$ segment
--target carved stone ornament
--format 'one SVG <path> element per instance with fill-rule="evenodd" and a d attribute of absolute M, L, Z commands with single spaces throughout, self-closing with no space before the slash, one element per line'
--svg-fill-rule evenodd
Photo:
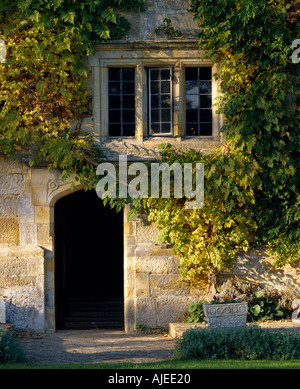
<path fill-rule="evenodd" d="M 203 304 L 203 308 L 205 316 L 209 327 L 213 328 L 236 327 L 240 327 L 245 326 L 247 322 L 248 304 L 247 302 L 237 302 L 235 303 L 209 304 Z"/>

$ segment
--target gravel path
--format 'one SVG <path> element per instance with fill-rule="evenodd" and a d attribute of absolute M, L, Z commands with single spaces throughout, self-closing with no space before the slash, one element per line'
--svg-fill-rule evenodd
<path fill-rule="evenodd" d="M 141 333 L 127 334 L 123 331 L 119 330 L 105 330 L 101 329 L 81 330 L 61 330 L 53 333 L 38 335 L 27 334 L 19 338 L 19 342 L 25 353 L 27 362 L 40 364 L 69 363 L 123 362 L 132 362 L 136 363 L 160 361 L 172 357 L 175 350 L 175 346 L 176 342 L 174 337 L 180 337 L 184 331 L 194 326 L 193 324 L 177 323 L 171 323 L 169 334 L 155 333 L 145 334 Z M 267 322 L 258 324 L 262 327 L 282 332 L 289 331 L 300 333 L 300 324 L 289 321 L 281 321 L 279 322 Z M 199 325 L 199 327 L 205 327 L 205 325 Z"/>
<path fill-rule="evenodd" d="M 107 362 L 132 362 L 136 363 L 157 361 L 169 358 L 173 353 L 175 346 L 175 341 L 167 335 L 159 334 L 152 334 L 148 335 L 138 334 L 125 334 L 124 331 L 94 329 L 96 330 L 62 330 L 55 333 L 45 334 L 38 336 L 29 335 L 19 338 L 19 342 L 25 353 L 26 361 L 30 363 L 46 364 L 57 363 L 84 363 Z"/>

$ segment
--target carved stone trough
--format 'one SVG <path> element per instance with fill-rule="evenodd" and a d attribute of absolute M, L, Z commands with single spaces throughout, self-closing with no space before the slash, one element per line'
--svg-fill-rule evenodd
<path fill-rule="evenodd" d="M 212 328 L 237 327 L 241 327 L 246 326 L 247 320 L 248 307 L 248 303 L 243 301 L 243 302 L 228 303 L 210 304 L 203 304 L 203 309 L 208 326 Z"/>

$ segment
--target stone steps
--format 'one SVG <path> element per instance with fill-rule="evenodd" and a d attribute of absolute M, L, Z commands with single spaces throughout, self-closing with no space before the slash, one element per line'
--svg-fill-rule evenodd
<path fill-rule="evenodd" d="M 67 329 L 77 329 L 100 328 L 123 328 L 124 324 L 124 316 L 123 299 L 111 299 L 84 298 L 80 299 L 70 299 L 69 302 L 70 314 L 64 318 L 64 324 Z"/>

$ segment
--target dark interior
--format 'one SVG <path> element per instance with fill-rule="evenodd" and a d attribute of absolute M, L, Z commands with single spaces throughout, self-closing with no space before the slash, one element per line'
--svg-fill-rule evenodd
<path fill-rule="evenodd" d="M 93 192 L 78 191 L 58 200 L 55 206 L 55 292 L 56 314 L 56 328 L 98 328 L 123 327 L 123 212 L 117 213 L 108 206 L 104 207 L 102 200 Z"/>

